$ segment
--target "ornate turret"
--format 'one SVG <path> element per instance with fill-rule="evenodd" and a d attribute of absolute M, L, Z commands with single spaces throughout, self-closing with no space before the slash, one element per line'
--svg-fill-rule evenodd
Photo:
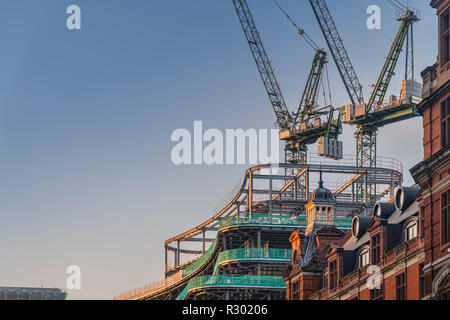
<path fill-rule="evenodd" d="M 323 187 L 322 171 L 320 171 L 319 187 L 311 193 L 309 201 L 305 206 L 306 211 L 308 216 L 308 224 L 305 233 L 307 234 L 318 229 L 323 226 L 329 226 L 334 225 L 334 206 L 336 202 L 335 198 L 332 192 L 328 189 Z"/>

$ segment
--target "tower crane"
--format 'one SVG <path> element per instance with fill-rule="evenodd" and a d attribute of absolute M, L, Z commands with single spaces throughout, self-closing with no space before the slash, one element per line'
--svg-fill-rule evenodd
<path fill-rule="evenodd" d="M 330 50 L 342 80 L 349 96 L 351 104 L 348 104 L 339 109 L 344 109 L 345 117 L 344 123 L 357 126 L 355 134 L 356 142 L 356 166 L 361 167 L 376 167 L 376 140 L 378 128 L 390 123 L 393 123 L 418 116 L 416 108 L 421 96 L 421 85 L 414 81 L 413 40 L 413 23 L 419 20 L 416 14 L 408 8 L 398 19 L 401 23 L 383 67 L 368 103 L 364 103 L 362 88 L 354 70 L 332 17 L 326 4 L 325 0 L 309 0 L 317 21 Z M 385 103 L 384 99 L 404 44 L 407 38 L 405 77 L 400 98 L 391 95 L 389 102 Z M 377 200 L 376 184 L 371 183 L 371 177 L 366 177 L 366 181 L 359 179 L 356 183 L 356 201 L 373 202 Z M 408 79 L 408 75 L 412 76 Z"/>
<path fill-rule="evenodd" d="M 314 46 L 314 42 L 309 39 L 308 43 L 313 46 L 316 52 L 305 88 L 303 92 L 301 100 L 296 112 L 290 113 L 287 107 L 261 39 L 250 10 L 246 0 L 232 0 L 249 46 L 277 119 L 276 123 L 280 130 L 280 139 L 285 141 L 285 161 L 292 163 L 306 163 L 307 159 L 307 145 L 315 143 L 319 137 L 337 138 L 341 131 L 341 126 L 340 117 L 333 121 L 335 110 L 332 106 L 318 107 L 317 98 L 324 67 L 327 62 L 327 55 L 325 51 Z M 322 123 L 320 116 L 327 116 L 327 121 Z M 304 31 L 297 27 L 294 23 L 300 34 L 304 34 Z M 280 8 L 292 22 L 282 8 Z"/>
<path fill-rule="evenodd" d="M 408 9 L 403 16 L 398 18 L 401 23 L 377 81 L 367 104 L 364 103 L 354 107 L 348 107 L 345 123 L 356 125 L 357 129 L 355 133 L 356 142 L 357 166 L 366 167 L 376 167 L 376 140 L 378 128 L 382 127 L 387 124 L 398 122 L 407 119 L 418 116 L 417 105 L 420 101 L 421 93 L 421 85 L 414 81 L 414 64 L 413 59 L 409 65 L 406 58 L 405 77 L 399 100 L 392 95 L 387 103 L 385 103 L 385 97 L 406 38 L 412 39 L 413 35 L 413 31 L 412 26 L 418 19 L 415 13 Z M 376 185 L 369 183 L 365 186 L 361 183 L 356 186 L 356 196 L 361 199 L 365 193 L 369 197 L 368 201 L 372 202 L 376 201 Z M 414 50 L 408 45 L 406 53 L 407 57 L 410 55 L 409 50 Z M 406 78 L 409 73 L 408 68 L 411 68 L 411 79 Z M 368 188 L 367 192 L 362 188 Z"/>

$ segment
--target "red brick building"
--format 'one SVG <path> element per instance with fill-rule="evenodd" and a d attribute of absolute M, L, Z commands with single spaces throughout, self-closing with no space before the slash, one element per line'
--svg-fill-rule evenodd
<path fill-rule="evenodd" d="M 423 117 L 424 134 L 423 138 L 424 152 L 424 160 L 410 170 L 413 177 L 422 189 L 418 198 L 420 209 L 420 219 L 424 241 L 425 263 L 423 270 L 424 286 L 424 293 L 426 298 L 432 298 L 449 299 L 450 240 L 449 235 L 449 203 L 450 193 L 449 189 L 450 153 L 449 145 L 450 139 L 450 95 L 449 91 L 450 69 L 450 0 L 433 0 L 430 5 L 437 10 L 438 20 L 439 49 L 437 62 L 432 66 L 425 69 L 422 73 L 424 86 L 423 95 L 423 100 L 418 108 Z"/>
<path fill-rule="evenodd" d="M 392 300 L 419 299 L 424 296 L 424 283 L 421 271 L 424 264 L 425 255 L 419 225 L 419 210 L 418 203 L 415 199 L 419 193 L 419 188 L 409 188 L 403 187 L 398 190 L 392 202 L 376 204 L 371 216 L 358 216 L 354 218 L 351 232 L 345 234 L 332 226 L 318 226 L 308 233 L 304 234 L 299 231 L 293 233 L 290 238 L 293 250 L 292 261 L 285 274 L 288 300 L 304 299 L 323 300 L 323 299 L 346 300 L 358 299 L 365 300 Z"/>
<path fill-rule="evenodd" d="M 410 188 L 399 188 L 394 199 L 386 203 L 378 203 L 370 216 L 354 217 L 352 231 L 345 235 L 331 225 L 320 225 L 312 212 L 308 215 L 308 227 L 305 233 L 299 231 L 292 234 L 290 238 L 293 250 L 292 261 L 285 274 L 288 300 L 316 299 L 369 300 L 438 299 L 449 299 L 450 246 L 449 213 L 450 192 L 449 188 L 450 170 L 449 144 L 450 140 L 450 97 L 449 90 L 450 68 L 450 0 L 433 0 L 430 5 L 437 10 L 439 43 L 438 61 L 432 66 L 427 68 L 422 72 L 423 84 L 423 100 L 418 107 L 423 119 L 423 131 L 424 160 L 410 170 L 417 185 Z M 309 206 L 314 208 L 312 196 Z"/>

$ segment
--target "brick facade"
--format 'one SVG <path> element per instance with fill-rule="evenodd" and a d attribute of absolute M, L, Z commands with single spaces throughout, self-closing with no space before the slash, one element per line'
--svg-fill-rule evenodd
<path fill-rule="evenodd" d="M 314 237 L 298 233 L 290 237 L 294 252 L 290 267 L 287 268 L 284 278 L 287 286 L 287 299 L 338 300 L 371 300 L 379 299 L 388 300 L 449 299 L 450 285 L 449 281 L 450 265 L 450 234 L 449 225 L 450 197 L 449 183 L 450 179 L 450 97 L 449 90 L 450 68 L 450 0 L 433 0 L 430 5 L 437 11 L 438 20 L 439 52 L 437 62 L 422 72 L 423 84 L 423 100 L 417 108 L 423 118 L 423 137 L 424 159 L 410 170 L 417 185 L 410 188 L 402 188 L 398 190 L 396 196 L 387 203 L 376 205 L 370 217 L 355 217 L 352 231 L 345 235 L 333 234 L 331 228 L 315 230 Z M 327 238 L 327 245 L 320 247 L 316 245 L 314 253 L 307 260 L 304 256 L 311 246 L 307 243 L 315 238 L 317 244 L 321 242 L 321 237 Z"/>
<path fill-rule="evenodd" d="M 447 205 L 448 205 L 449 190 L 450 152 L 449 146 L 450 138 L 450 88 L 449 84 L 450 74 L 450 0 L 435 1 L 430 4 L 436 9 L 438 20 L 439 49 L 437 62 L 423 71 L 422 76 L 424 84 L 423 101 L 418 107 L 419 111 L 423 117 L 423 131 L 424 160 L 411 169 L 411 173 L 416 182 L 420 185 L 421 191 L 418 198 L 420 210 L 420 217 L 424 241 L 425 261 L 423 270 L 425 298 L 449 298 L 449 282 L 448 278 L 450 258 L 449 225 Z"/>

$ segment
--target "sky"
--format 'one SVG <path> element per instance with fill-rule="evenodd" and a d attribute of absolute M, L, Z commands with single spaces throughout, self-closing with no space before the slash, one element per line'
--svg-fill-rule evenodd
<path fill-rule="evenodd" d="M 81 267 L 81 290 L 68 290 L 68 299 L 110 299 L 124 292 L 162 279 L 164 268 L 163 244 L 165 240 L 194 226 L 212 215 L 212 207 L 223 198 L 242 177 L 248 165 L 174 165 L 169 157 L 174 144 L 169 138 L 176 128 L 192 129 L 195 120 L 201 120 L 205 129 L 273 128 L 275 119 L 243 34 L 231 0 L 94 0 L 0 0 L 0 7 L 0 182 L 0 286 L 37 286 L 65 288 L 69 264 Z M 395 9 L 387 0 L 327 0 L 328 4 L 360 80 L 367 98 L 380 70 L 398 26 Z M 296 33 L 271 0 L 247 0 L 252 12 L 289 108 L 293 109 L 305 84 L 314 52 Z M 382 128 L 379 133 L 377 154 L 402 160 L 405 167 L 405 185 L 414 183 L 407 170 L 423 159 L 421 117 Z M 409 4 L 420 11 L 422 20 L 415 27 L 416 78 L 420 81 L 420 71 L 437 60 L 437 24 L 434 10 L 423 0 L 410 0 Z M 286 11 L 322 48 L 326 45 L 306 0 L 278 0 Z M 333 102 L 337 107 L 346 103 L 348 99 L 333 62 L 329 63 Z M 366 8 L 373 4 L 381 6 L 382 30 L 368 30 Z M 81 8 L 81 30 L 68 30 L 66 8 L 74 3 Z M 354 127 L 347 127 L 342 137 L 346 154 L 354 154 Z M 400 68 L 390 87 L 399 92 L 402 73 Z"/>

